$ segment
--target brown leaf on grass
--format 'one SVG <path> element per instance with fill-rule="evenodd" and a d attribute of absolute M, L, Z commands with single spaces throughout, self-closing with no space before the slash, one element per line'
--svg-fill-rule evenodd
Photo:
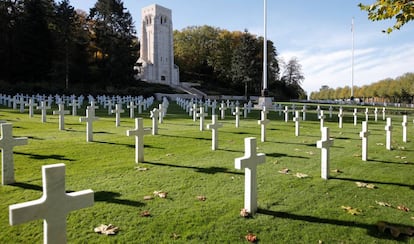
<path fill-rule="evenodd" d="M 242 210 L 241 208 L 240 215 L 241 216 L 246 218 L 250 216 L 250 213 L 246 210 L 248 209 L 243 208 Z"/>
<path fill-rule="evenodd" d="M 294 175 L 298 178 L 305 178 L 310 177 L 306 174 L 302 173 L 297 173 Z"/>
<path fill-rule="evenodd" d="M 378 205 L 388 207 L 392 207 L 392 205 L 390 203 L 378 201 L 375 201 Z"/>
<path fill-rule="evenodd" d="M 197 195 L 197 199 L 201 201 L 206 201 L 207 197 L 206 199 L 206 196 L 202 195 L 198 196 Z"/>
<path fill-rule="evenodd" d="M 151 215 L 149 211 L 148 210 L 144 210 L 146 211 L 141 212 L 140 216 L 143 217 L 150 217 Z"/>
<path fill-rule="evenodd" d="M 363 155 L 359 154 L 353 154 L 353 157 L 361 157 Z"/>
<path fill-rule="evenodd" d="M 384 143 L 376 143 L 377 146 L 384 146 Z"/>
<path fill-rule="evenodd" d="M 333 173 L 342 173 L 344 172 L 339 169 L 334 169 L 330 171 Z"/>
<path fill-rule="evenodd" d="M 363 188 L 374 189 L 377 187 L 373 184 L 370 184 L 362 182 L 356 182 L 356 184 L 359 188 Z"/>
<path fill-rule="evenodd" d="M 277 172 L 284 174 L 288 174 L 290 170 L 288 168 L 284 168 L 280 170 Z"/>
<path fill-rule="evenodd" d="M 362 211 L 356 208 L 353 208 L 349 206 L 341 206 L 341 208 L 348 212 L 350 214 L 354 215 L 358 215 L 362 213 Z"/>
<path fill-rule="evenodd" d="M 162 198 L 167 198 L 168 193 L 163 191 L 154 191 L 153 193 L 154 195 L 159 197 Z"/>
<path fill-rule="evenodd" d="M 399 205 L 398 207 L 397 205 L 397 209 L 401 210 L 402 211 L 408 212 L 411 210 L 409 208 L 403 205 Z"/>
<path fill-rule="evenodd" d="M 253 243 L 257 242 L 257 236 L 251 233 L 248 233 L 245 237 L 245 238 L 248 242 Z"/>
<path fill-rule="evenodd" d="M 172 239 L 176 240 L 180 238 L 180 235 L 179 235 L 175 233 L 174 232 L 171 236 Z"/>
<path fill-rule="evenodd" d="M 413 236 L 414 232 L 414 228 L 410 226 L 401 226 L 392 224 L 385 222 L 381 221 L 377 223 L 377 227 L 379 231 L 384 232 L 385 232 L 388 228 L 391 234 L 394 238 L 397 238 L 401 235 L 399 234 L 404 234 L 409 236 Z"/>
<path fill-rule="evenodd" d="M 111 224 L 108 225 L 102 224 L 101 225 L 95 228 L 94 229 L 95 232 L 107 235 L 115 235 L 119 230 L 119 228 Z"/>
<path fill-rule="evenodd" d="M 144 198 L 142 199 L 147 200 L 151 200 L 154 198 L 151 196 L 144 196 Z"/>
<path fill-rule="evenodd" d="M 136 171 L 146 171 L 150 169 L 143 167 L 136 167 L 134 168 L 138 170 Z"/>

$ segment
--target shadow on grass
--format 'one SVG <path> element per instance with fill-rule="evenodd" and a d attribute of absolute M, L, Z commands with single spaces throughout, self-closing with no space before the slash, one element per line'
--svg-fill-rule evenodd
<path fill-rule="evenodd" d="M 161 135 L 159 136 L 167 137 L 182 138 L 194 139 L 199 140 L 204 140 L 211 141 L 211 139 L 209 138 L 193 137 L 185 136 L 166 135 Z"/>
<path fill-rule="evenodd" d="M 305 159 L 309 159 L 309 157 L 297 156 L 292 156 L 287 154 L 279 153 L 267 153 L 264 155 L 271 157 L 289 157 L 296 158 Z"/>
<path fill-rule="evenodd" d="M 407 165 L 411 166 L 414 165 L 414 163 L 410 162 L 400 162 L 390 161 L 386 161 L 375 159 L 368 159 L 368 162 L 372 162 L 375 163 L 375 162 L 379 163 L 392 164 L 396 164 Z"/>
<path fill-rule="evenodd" d="M 120 195 L 122 194 L 115 192 L 103 191 L 99 191 L 94 193 L 94 197 L 95 201 L 111 203 L 126 205 L 134 207 L 140 207 L 146 205 L 143 203 L 138 201 L 134 201 L 126 199 L 119 199 L 118 197 L 122 196 Z"/>
<path fill-rule="evenodd" d="M 316 141 L 313 143 L 301 143 L 287 142 L 281 141 L 267 140 L 267 142 L 275 143 L 280 144 L 284 144 L 299 145 L 303 146 L 314 147 L 316 148 Z"/>
<path fill-rule="evenodd" d="M 337 180 L 349 181 L 354 182 L 360 182 L 376 184 L 394 185 L 395 186 L 409 187 L 410 189 L 414 190 L 414 185 L 404 184 L 405 183 L 389 182 L 383 182 L 375 181 L 360 179 L 347 178 L 337 177 L 330 177 L 330 179 Z"/>
<path fill-rule="evenodd" d="M 103 144 L 114 145 L 125 146 L 131 148 L 135 148 L 135 145 L 131 144 L 118 143 L 112 142 L 98 141 L 94 141 L 92 142 Z M 150 145 L 144 145 L 144 149 L 145 148 L 161 149 L 162 150 L 166 148 L 152 146 Z"/>
<path fill-rule="evenodd" d="M 243 175 L 245 174 L 241 172 L 237 172 L 229 171 L 227 168 L 223 167 L 213 167 L 215 166 L 205 168 L 192 166 L 186 166 L 169 164 L 153 162 L 143 162 L 146 164 L 161 166 L 173 167 L 177 168 L 192 169 L 196 172 L 210 174 L 223 173 L 232 174 Z"/>
<path fill-rule="evenodd" d="M 376 238 L 383 239 L 398 241 L 404 241 L 408 240 L 408 236 L 404 235 L 401 235 L 397 238 L 393 238 L 390 233 L 386 232 L 383 233 L 379 231 L 376 224 L 368 224 L 360 223 L 353 221 L 348 221 L 322 218 L 313 216 L 304 215 L 300 215 L 284 212 L 268 210 L 259 208 L 257 212 L 261 214 L 267 215 L 279 218 L 294 220 L 309 222 L 314 223 L 335 225 L 338 226 L 353 227 L 365 229 L 367 230 L 367 234 L 371 236 Z M 390 223 L 390 225 L 401 226 L 400 224 L 394 224 Z M 413 228 L 410 226 L 403 226 L 409 228 Z"/>
<path fill-rule="evenodd" d="M 16 182 L 12 184 L 9 185 L 14 186 L 24 189 L 39 191 L 43 191 L 43 187 L 41 186 L 31 184 L 22 182 Z"/>
<path fill-rule="evenodd" d="M 16 154 L 21 155 L 28 156 L 33 159 L 40 160 L 52 159 L 62 161 L 76 161 L 76 160 L 65 158 L 65 156 L 61 155 L 54 154 L 50 155 L 42 155 L 29 153 L 17 152 L 13 152 Z"/>
<path fill-rule="evenodd" d="M 31 136 L 27 136 L 28 139 L 35 140 L 46 140 L 43 138 Z"/>

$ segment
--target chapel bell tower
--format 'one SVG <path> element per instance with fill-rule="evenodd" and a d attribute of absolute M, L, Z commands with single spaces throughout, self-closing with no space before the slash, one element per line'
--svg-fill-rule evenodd
<path fill-rule="evenodd" d="M 179 85 L 179 68 L 174 64 L 173 41 L 173 30 L 171 9 L 154 4 L 142 9 L 141 14 L 141 25 L 140 56 L 135 68 L 137 69 L 139 78 L 144 81 L 169 85 Z"/>

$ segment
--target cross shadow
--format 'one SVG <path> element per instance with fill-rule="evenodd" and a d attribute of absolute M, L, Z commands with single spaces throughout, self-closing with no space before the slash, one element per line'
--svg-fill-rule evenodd
<path fill-rule="evenodd" d="M 41 191 L 41 192 L 43 191 L 43 187 L 41 186 L 31 184 L 22 182 L 16 182 L 12 184 L 9 185 L 14 186 L 21 188 L 30 190 Z"/>
<path fill-rule="evenodd" d="M 126 205 L 134 207 L 140 207 L 146 205 L 143 203 L 138 201 L 134 201 L 126 199 L 119 199 L 118 197 L 122 196 L 121 195 L 120 193 L 107 191 L 97 191 L 99 192 L 94 192 L 94 200 L 100 202 L 106 202 L 110 203 Z"/>
<path fill-rule="evenodd" d="M 13 152 L 16 154 L 21 155 L 28 156 L 33 159 L 37 160 L 41 160 L 52 159 L 60 161 L 75 161 L 77 160 L 65 158 L 65 156 L 61 155 L 54 154 L 50 155 L 42 155 L 29 153 L 17 152 Z"/>
<path fill-rule="evenodd" d="M 386 161 L 375 159 L 370 159 L 366 160 L 369 162 L 373 162 L 389 164 L 394 164 L 409 165 L 414 165 L 414 163 L 410 162 L 405 162 L 407 163 L 401 162 Z"/>
<path fill-rule="evenodd" d="M 146 164 L 161 166 L 173 167 L 177 168 L 192 169 L 196 172 L 210 174 L 223 173 L 232 174 L 243 175 L 245 174 L 241 172 L 237 172 L 229 171 L 227 168 L 223 167 L 216 167 L 214 166 L 205 168 L 192 166 L 186 166 L 169 164 L 153 162 L 143 162 Z"/>
<path fill-rule="evenodd" d="M 267 153 L 264 155 L 271 157 L 290 157 L 294 158 L 309 159 L 309 157 L 297 156 L 291 156 L 287 154 L 279 153 Z"/>
<path fill-rule="evenodd" d="M 183 138 L 187 138 L 191 139 L 204 140 L 211 141 L 211 139 L 209 138 L 195 137 L 183 136 L 167 135 L 160 135 L 164 137 L 168 137 Z"/>
<path fill-rule="evenodd" d="M 332 219 L 322 218 L 313 216 L 303 215 L 299 215 L 291 213 L 262 209 L 259 208 L 257 212 L 261 214 L 267 215 L 279 218 L 294 220 L 320 224 L 328 224 L 332 225 L 366 229 L 367 230 L 367 234 L 371 236 L 376 238 L 383 239 L 398 241 L 404 241 L 408 239 L 408 237 L 404 235 L 400 235 L 399 238 L 394 238 L 388 233 L 382 233 L 378 231 L 377 225 L 373 224 L 357 223 L 359 222 Z M 401 226 L 400 224 L 395 224 L 389 223 L 390 225 Z M 405 227 L 411 228 L 413 227 L 407 226 L 403 226 Z"/>
<path fill-rule="evenodd" d="M 337 180 L 349 181 L 354 182 L 362 182 L 376 184 L 394 185 L 395 186 L 409 187 L 410 189 L 414 190 L 414 185 L 404 184 L 405 183 L 389 182 L 384 182 L 368 180 L 360 179 L 347 178 L 337 177 L 330 177 L 330 179 Z"/>
<path fill-rule="evenodd" d="M 94 141 L 94 142 L 102 144 L 114 145 L 125 146 L 131 148 L 135 148 L 135 145 L 133 144 L 116 143 L 112 142 L 98 141 Z M 144 148 L 148 148 L 159 149 L 165 149 L 165 148 L 153 146 L 151 145 L 144 145 Z"/>
<path fill-rule="evenodd" d="M 284 144 L 299 145 L 303 146 L 314 147 L 316 148 L 316 142 L 312 143 L 300 143 L 290 142 L 276 141 L 272 140 L 268 140 L 268 142 L 276 143 L 280 144 Z"/>
<path fill-rule="evenodd" d="M 27 136 L 28 139 L 35 140 L 45 140 L 45 139 L 38 137 L 31 136 Z"/>

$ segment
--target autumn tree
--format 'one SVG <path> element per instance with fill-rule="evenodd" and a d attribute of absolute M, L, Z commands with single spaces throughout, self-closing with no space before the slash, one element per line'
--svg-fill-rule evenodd
<path fill-rule="evenodd" d="M 288 62 L 285 66 L 282 74 L 281 81 L 285 83 L 290 96 L 288 97 L 295 98 L 302 98 L 305 94 L 304 90 L 301 88 L 301 84 L 305 78 L 302 72 L 302 69 L 297 58 L 293 56 Z"/>
<path fill-rule="evenodd" d="M 360 9 L 368 12 L 368 18 L 373 21 L 378 21 L 387 19 L 391 19 L 395 18 L 395 24 L 391 27 L 387 28 L 387 30 L 383 30 L 383 32 L 390 33 L 394 30 L 398 30 L 405 24 L 414 19 L 414 0 L 376 0 L 376 2 L 369 5 L 365 5 L 361 3 L 359 5 Z"/>

